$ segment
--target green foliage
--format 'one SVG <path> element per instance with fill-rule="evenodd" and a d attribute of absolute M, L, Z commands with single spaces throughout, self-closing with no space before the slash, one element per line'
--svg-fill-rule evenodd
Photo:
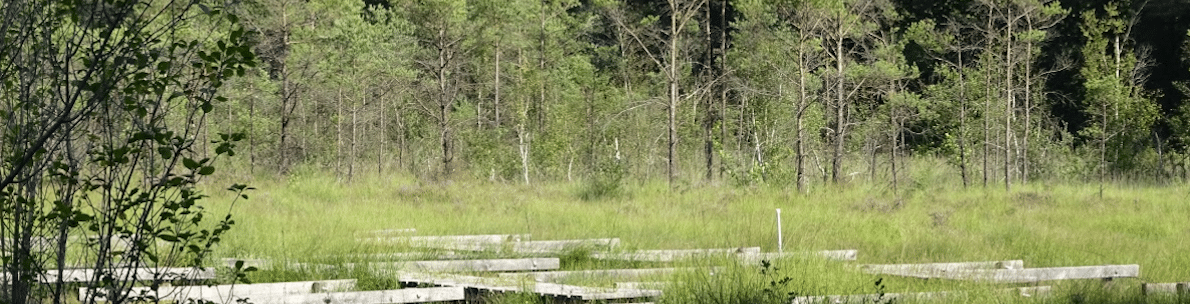
<path fill-rule="evenodd" d="M 872 159 L 872 155 L 943 153 L 972 180 L 1064 179 L 1088 176 L 1085 152 L 1097 138 L 1108 138 L 1109 167 L 1123 177 L 1154 167 L 1145 151 L 1153 146 L 1150 132 L 1159 117 L 1178 130 L 1177 117 L 1154 111 L 1150 92 L 1115 87 L 1117 81 L 1139 89 L 1145 71 L 1132 68 L 1131 44 L 1125 36 L 1123 78 L 1106 81 L 1107 67 L 1083 67 L 1088 100 L 1075 100 L 1086 115 L 1101 117 L 1103 103 L 1119 105 L 1107 123 L 1108 131 L 1076 120 L 1061 108 L 1039 59 L 1054 35 L 1069 35 L 1054 24 L 1070 13 L 1056 1 L 968 2 L 947 5 L 954 11 L 931 13 L 937 20 L 913 20 L 919 7 L 888 0 L 822 1 L 758 0 L 734 1 L 676 1 L 673 7 L 621 1 L 388 1 L 392 5 L 367 7 L 359 0 L 266 0 L 236 8 L 253 30 L 245 33 L 263 55 L 266 66 L 249 70 L 220 90 L 229 100 L 216 105 L 206 134 L 248 132 L 246 169 L 269 173 L 289 173 L 292 167 L 334 171 L 344 182 L 363 171 L 412 173 L 431 179 L 455 162 L 467 177 L 515 182 L 595 180 L 602 162 L 595 157 L 615 140 L 625 148 L 623 166 L 627 176 L 645 180 L 658 177 L 672 157 L 680 179 L 708 176 L 738 185 L 795 184 L 803 190 L 823 176 L 885 178 L 892 160 Z M 1120 34 L 1127 12 L 1116 12 L 1101 24 Z M 669 107 L 674 106 L 675 156 L 668 155 Z M 681 29 L 670 29 L 670 20 L 687 20 Z M 1062 137 L 1072 125 L 1080 140 Z M 1170 143 L 1180 149 L 1185 136 L 1175 136 Z M 1064 155 L 1061 160 L 1040 156 L 1050 152 Z M 679 90 L 669 99 L 671 79 Z M 678 44 L 677 53 L 669 54 L 668 44 Z M 731 39 L 722 50 L 723 30 Z"/>
<path fill-rule="evenodd" d="M 0 56 L 7 59 L 0 66 L 0 106 L 8 123 L 0 148 L 4 160 L 0 167 L 0 231 L 6 253 L 0 267 L 13 276 L 4 287 L 0 302 L 18 303 L 66 296 L 62 283 L 38 284 L 44 270 L 80 267 L 96 270 L 96 277 L 77 286 L 125 291 L 130 285 L 109 279 L 115 270 L 134 267 L 200 266 L 235 223 L 230 213 L 211 220 L 202 203 L 208 196 L 197 189 L 198 182 L 215 173 L 217 160 L 235 155 L 244 134 L 237 132 L 218 133 L 214 139 L 203 135 L 205 118 L 229 99 L 220 90 L 229 78 L 243 76 L 256 65 L 256 57 L 236 16 L 220 3 L 197 0 L 178 5 L 151 1 L 108 1 L 102 9 L 119 19 L 100 22 L 91 19 L 96 8 L 80 2 L 18 1 L 0 5 L 7 12 L 2 23 L 19 25 L 2 32 Z M 232 202 L 247 198 L 248 187 L 238 183 L 227 190 L 235 193 Z M 162 284 L 164 277 L 150 284 Z"/>
<path fill-rule="evenodd" d="M 1127 49 L 1128 37 L 1122 37 L 1127 26 L 1125 18 L 1113 3 L 1105 7 L 1106 16 L 1102 19 L 1091 10 L 1083 14 L 1082 30 L 1088 41 L 1082 50 L 1084 62 L 1079 74 L 1083 77 L 1086 97 L 1084 110 L 1091 118 L 1091 126 L 1082 130 L 1082 135 L 1097 140 L 1101 156 L 1108 163 L 1100 163 L 1101 170 L 1113 169 L 1127 171 L 1134 169 L 1140 164 L 1134 162 L 1148 146 L 1150 133 L 1158 115 L 1157 105 L 1145 93 L 1141 84 L 1136 82 L 1134 71 L 1137 60 L 1134 54 Z"/>

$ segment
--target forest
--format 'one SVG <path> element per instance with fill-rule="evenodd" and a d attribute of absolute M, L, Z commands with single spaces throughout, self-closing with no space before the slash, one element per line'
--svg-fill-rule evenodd
<path fill-rule="evenodd" d="M 484 1 L 480 0 L 259 0 L 236 6 L 262 64 L 223 88 L 229 98 L 209 118 L 210 132 L 245 132 L 247 136 L 238 169 L 287 175 L 295 170 L 332 172 L 344 181 L 362 173 L 406 173 L 429 179 L 470 178 L 523 183 L 545 180 L 617 181 L 626 177 L 682 183 L 718 181 L 734 184 L 784 184 L 804 190 L 809 184 L 831 184 L 861 178 L 895 183 L 919 159 L 941 159 L 965 185 L 1004 186 L 1036 180 L 1162 182 L 1185 178 L 1190 129 L 1190 107 L 1185 104 L 1190 63 L 1185 3 L 1174 1 L 1086 1 L 1075 3 L 1038 0 L 989 1 L 849 0 Z"/>
<path fill-rule="evenodd" d="M 293 248 L 352 251 L 361 247 L 325 245 L 326 236 L 407 227 L 452 234 L 516 230 L 556 238 L 591 237 L 599 232 L 682 248 L 720 246 L 730 236 L 754 245 L 773 238 L 769 211 L 784 207 L 804 225 L 794 237 L 806 248 L 858 248 L 885 262 L 915 256 L 953 260 L 1013 256 L 1038 257 L 1039 264 L 1145 263 L 1158 280 L 1182 279 L 1184 258 L 1168 254 L 1184 227 L 1182 198 L 1190 168 L 1190 3 L 1185 0 L 1060 2 L 1048 0 L 222 0 L 0 0 L 0 232 L 0 303 L 67 303 L 75 286 L 129 292 L 128 267 L 200 266 L 222 255 L 272 251 L 309 258 L 325 254 Z M 231 212 L 252 193 L 256 201 L 245 206 L 244 234 L 227 234 L 237 224 Z M 249 281 L 240 262 L 226 272 L 229 281 Z M 64 272 L 88 268 L 86 281 L 68 282 Z M 1104 193 L 1105 185 L 1137 188 Z M 921 256 L 903 251 L 920 243 Z M 94 292 L 79 302 L 97 302 Z"/>

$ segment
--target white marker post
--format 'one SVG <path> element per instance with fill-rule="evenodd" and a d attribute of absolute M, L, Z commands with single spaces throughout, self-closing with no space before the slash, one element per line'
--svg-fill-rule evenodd
<path fill-rule="evenodd" d="M 781 214 L 781 209 L 777 207 L 776 212 L 777 227 L 778 245 L 778 252 L 783 254 L 783 237 L 782 233 Z"/>

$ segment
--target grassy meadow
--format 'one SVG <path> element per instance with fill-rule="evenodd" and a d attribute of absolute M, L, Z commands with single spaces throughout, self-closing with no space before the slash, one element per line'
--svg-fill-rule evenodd
<path fill-rule="evenodd" d="M 680 186 L 671 191 L 665 183 L 627 183 L 619 195 L 591 200 L 580 199 L 584 183 L 555 183 L 526 185 L 480 181 L 428 182 L 408 177 L 367 176 L 345 183 L 332 176 L 309 174 L 277 179 L 259 178 L 249 182 L 255 189 L 232 209 L 237 223 L 215 254 L 219 257 L 258 258 L 296 262 L 327 260 L 351 262 L 360 254 L 402 251 L 406 248 L 357 242 L 354 238 L 369 230 L 417 228 L 417 235 L 505 234 L 529 233 L 533 240 L 619 237 L 622 249 L 687 249 L 759 246 L 766 252 L 777 252 L 775 209 L 782 208 L 784 245 L 786 251 L 859 249 L 858 263 L 926 263 L 1023 259 L 1027 268 L 1119 264 L 1140 264 L 1141 278 L 1114 281 L 1098 302 L 1138 302 L 1140 282 L 1190 282 L 1190 185 L 1145 186 L 1108 185 L 1101 196 L 1097 185 L 1050 184 L 1038 182 L 1004 191 L 1003 186 L 966 188 L 942 178 L 929 183 L 906 180 L 895 195 L 888 186 L 860 183 L 814 188 L 806 195 L 784 186 L 733 187 L 709 184 Z M 991 290 L 1010 286 L 885 277 L 877 287 L 877 276 L 860 273 L 847 264 L 808 258 L 793 258 L 774 262 L 773 269 L 761 274 L 759 265 L 742 265 L 727 261 L 691 261 L 682 263 L 717 265 L 728 269 L 717 277 L 695 272 L 676 275 L 694 278 L 672 286 L 661 302 L 688 303 L 696 299 L 729 298 L 741 303 L 761 301 L 731 294 L 780 285 L 781 292 L 810 295 L 970 289 Z M 272 269 L 252 274 L 257 281 L 359 277 L 359 271 L 328 274 L 312 271 Z M 1068 303 L 1104 289 L 1102 281 L 1049 282 L 1058 289 L 1057 302 Z M 590 260 L 580 253 L 563 256 L 563 268 L 655 267 L 668 265 L 624 265 Z M 225 211 L 231 194 L 217 189 L 218 181 L 210 181 L 208 211 Z M 382 288 L 388 282 L 380 275 L 368 282 Z"/>

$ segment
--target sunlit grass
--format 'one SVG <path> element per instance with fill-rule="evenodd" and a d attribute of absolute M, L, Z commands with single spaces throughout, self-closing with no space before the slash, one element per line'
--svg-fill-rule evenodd
<path fill-rule="evenodd" d="M 446 183 L 426 182 L 403 176 L 363 176 L 346 183 L 331 176 L 311 174 L 281 179 L 256 178 L 250 200 L 241 203 L 233 210 L 237 225 L 218 248 L 217 256 L 307 261 L 320 257 L 408 251 L 400 245 L 358 242 L 355 237 L 371 230 L 416 228 L 416 235 L 531 234 L 533 240 L 619 237 L 622 250 L 721 248 L 760 246 L 765 252 L 777 252 L 775 209 L 782 208 L 785 252 L 842 249 L 859 249 L 859 263 L 918 263 L 1024 259 L 1027 268 L 1119 264 L 1141 264 L 1141 278 L 1117 281 L 1121 293 L 1136 294 L 1141 282 L 1190 281 L 1190 219 L 1190 187 L 1183 185 L 1159 187 L 1110 185 L 1100 198 L 1097 186 L 1037 182 L 1005 191 L 1002 186 L 964 188 L 952 179 L 940 178 L 927 171 L 901 181 L 895 194 L 889 185 L 857 182 L 842 186 L 814 186 L 807 195 L 781 185 L 745 187 L 709 185 L 681 185 L 673 191 L 663 182 L 627 183 L 621 196 L 591 200 L 580 199 L 581 183 L 543 183 L 530 186 L 469 180 Z M 874 293 L 874 275 L 861 273 L 841 262 L 775 261 L 782 274 L 795 279 L 789 286 L 800 294 Z M 992 289 L 996 286 L 885 277 L 887 292 Z M 655 267 L 667 265 L 597 261 L 575 255 L 563 259 L 563 270 L 621 267 Z M 206 202 L 210 211 L 224 210 L 225 191 L 207 190 L 214 196 Z M 349 275 L 276 274 L 269 280 L 331 278 Z M 1083 283 L 1059 282 L 1060 294 L 1089 293 L 1072 289 Z M 738 270 L 760 266 L 725 264 Z"/>

